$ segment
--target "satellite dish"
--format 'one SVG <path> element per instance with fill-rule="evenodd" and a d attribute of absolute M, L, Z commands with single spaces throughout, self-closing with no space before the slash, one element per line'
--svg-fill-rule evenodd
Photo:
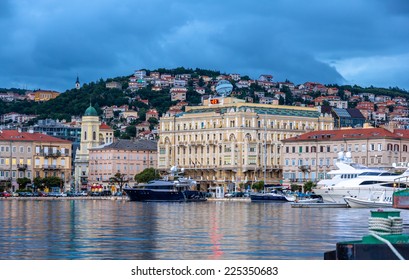
<path fill-rule="evenodd" d="M 217 83 L 216 87 L 216 91 L 218 95 L 224 97 L 230 95 L 231 91 L 232 93 L 233 86 L 229 81 L 225 80 L 221 80 Z"/>

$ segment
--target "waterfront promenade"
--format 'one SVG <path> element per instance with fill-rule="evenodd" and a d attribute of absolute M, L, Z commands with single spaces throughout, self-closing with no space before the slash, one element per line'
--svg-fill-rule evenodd
<path fill-rule="evenodd" d="M 46 200 L 44 201 L 51 200 L 125 200 L 123 201 L 129 200 L 127 196 L 125 195 L 123 196 L 86 196 L 64 197 L 12 197 L 0 197 L 0 201 L 3 200 Z M 207 201 L 228 201 L 233 202 L 231 201 L 238 202 L 251 202 L 251 199 L 247 197 L 242 197 L 244 198 L 208 198 Z"/>

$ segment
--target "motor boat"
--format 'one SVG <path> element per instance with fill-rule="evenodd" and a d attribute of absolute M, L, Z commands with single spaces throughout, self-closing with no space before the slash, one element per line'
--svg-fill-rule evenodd
<path fill-rule="evenodd" d="M 323 179 L 317 182 L 316 188 L 325 188 L 332 187 L 338 183 L 342 181 L 352 179 L 365 172 L 382 172 L 385 170 L 381 168 L 370 168 L 366 166 L 352 162 L 352 157 L 350 152 L 344 153 L 339 151 L 337 159 L 335 163 L 336 169 L 331 170 L 327 174 L 332 178 L 327 179 Z"/>
<path fill-rule="evenodd" d="M 349 207 L 354 208 L 390 208 L 394 205 L 392 205 L 392 200 L 390 197 L 386 197 L 386 191 L 376 191 L 371 193 L 369 198 L 348 197 L 344 197 L 345 202 L 347 203 Z"/>
<path fill-rule="evenodd" d="M 253 193 L 250 194 L 250 198 L 252 202 L 280 202 L 278 203 L 285 202 L 293 202 L 297 199 L 295 195 L 290 194 L 284 190 L 282 186 L 266 186 L 263 192 Z"/>
<path fill-rule="evenodd" d="M 146 184 L 134 187 L 123 188 L 130 201 L 160 202 L 201 202 L 207 200 L 205 193 L 197 190 L 197 184 L 195 180 L 181 176 L 177 172 L 177 167 L 172 167 L 171 171 L 173 180 L 167 177 L 162 179 L 150 181 Z M 180 172 L 183 173 L 183 168 Z"/>
<path fill-rule="evenodd" d="M 345 203 L 344 197 L 349 197 L 365 199 L 369 199 L 372 192 L 381 191 L 385 191 L 385 198 L 392 201 L 392 196 L 395 191 L 405 189 L 409 184 L 409 168 L 404 173 L 400 174 L 395 172 L 385 171 L 370 171 L 361 173 L 355 178 L 339 182 L 332 186 L 317 188 L 313 190 L 317 195 L 321 195 L 324 202 L 328 202 Z"/>

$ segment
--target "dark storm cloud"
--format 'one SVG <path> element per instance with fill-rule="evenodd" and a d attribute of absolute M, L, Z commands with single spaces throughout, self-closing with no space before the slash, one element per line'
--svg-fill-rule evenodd
<path fill-rule="evenodd" d="M 261 74 L 272 74 L 276 80 L 288 79 L 296 83 L 311 81 L 326 83 L 362 83 L 378 86 L 396 86 L 409 89 L 409 85 L 404 74 L 408 71 L 409 9 L 406 1 L 357 0 L 311 1 L 284 0 L 268 1 L 237 1 L 233 3 L 221 1 L 165 1 L 161 0 L 127 1 L 55 1 L 40 0 L 33 2 L 19 0 L 0 2 L 0 35 L 4 39 L 0 47 L 0 87 L 25 86 L 32 88 L 47 88 L 61 90 L 72 88 L 77 74 L 83 83 L 103 78 L 128 75 L 137 69 L 173 68 L 179 66 L 217 70 L 228 73 L 238 73 L 256 78 Z M 387 75 L 382 71 L 385 67 L 389 70 Z"/>

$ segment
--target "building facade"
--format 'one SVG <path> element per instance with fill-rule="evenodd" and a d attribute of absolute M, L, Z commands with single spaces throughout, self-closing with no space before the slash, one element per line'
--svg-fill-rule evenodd
<path fill-rule="evenodd" d="M 118 140 L 120 141 L 103 146 L 89 149 L 89 185 L 100 184 L 107 188 L 111 183 L 110 179 L 117 173 L 124 175 L 124 179 L 128 185 L 132 185 L 135 183 L 134 176 L 147 168 L 156 168 L 157 164 L 157 142 L 148 140 L 139 140 L 135 141 L 127 140 Z"/>
<path fill-rule="evenodd" d="M 404 131 L 398 131 L 392 132 L 384 128 L 362 128 L 354 129 L 346 129 L 322 131 L 314 131 L 283 140 L 283 147 L 282 152 L 283 162 L 282 166 L 283 170 L 283 182 L 287 184 L 297 183 L 302 184 L 307 181 L 311 181 L 316 182 L 321 179 L 328 178 L 327 173 L 335 168 L 335 164 L 339 152 L 350 152 L 354 163 L 365 165 L 371 167 L 392 167 L 393 163 L 405 162 L 409 162 L 409 134 Z"/>
<path fill-rule="evenodd" d="M 43 178 L 54 176 L 63 179 L 63 184 L 61 190 L 68 190 L 70 186 L 71 176 L 71 150 L 72 142 L 38 133 L 22 132 L 15 130 L 5 130 L 0 132 L 0 185 L 5 188 L 15 191 L 18 187 L 17 180 L 20 178 L 29 178 L 32 183 L 34 178 L 39 177 Z"/>
<path fill-rule="evenodd" d="M 186 107 L 186 112 L 174 116 L 166 115 L 160 119 L 160 127 L 158 149 L 158 169 L 162 172 L 167 172 L 174 165 L 185 169 L 185 175 L 197 180 L 202 190 L 206 190 L 216 187 L 224 187 L 225 189 L 240 188 L 259 180 L 263 180 L 267 183 L 277 183 L 281 178 L 281 140 L 293 137 L 311 130 L 324 130 L 333 129 L 333 118 L 329 115 L 323 115 L 315 108 L 246 103 L 244 100 L 228 97 L 205 100 L 203 106 Z"/>

